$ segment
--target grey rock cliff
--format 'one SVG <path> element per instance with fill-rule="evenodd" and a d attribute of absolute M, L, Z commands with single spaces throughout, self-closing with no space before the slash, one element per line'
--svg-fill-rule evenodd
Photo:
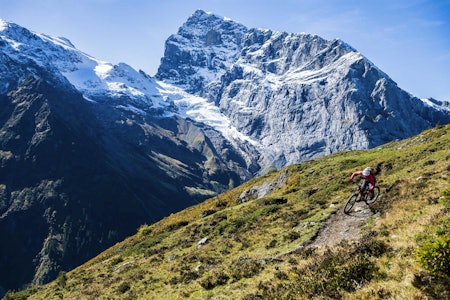
<path fill-rule="evenodd" d="M 302 33 L 289 33 L 258 29 L 249 29 L 233 21 L 197 10 L 178 32 L 167 40 L 165 54 L 156 78 L 181 86 L 190 92 L 206 98 L 219 107 L 221 112 L 226 115 L 239 132 L 254 140 L 253 151 L 259 153 L 258 158 L 253 157 L 253 164 L 260 170 L 274 166 L 278 168 L 290 164 L 346 149 L 359 149 L 370 148 L 397 139 L 405 138 L 437 124 L 450 122 L 448 105 L 438 102 L 432 106 L 400 89 L 395 82 L 349 45 L 339 40 L 326 40 L 318 36 Z M 213 33 L 215 43 L 211 43 L 208 33 Z M 217 54 L 218 60 L 207 60 Z"/>

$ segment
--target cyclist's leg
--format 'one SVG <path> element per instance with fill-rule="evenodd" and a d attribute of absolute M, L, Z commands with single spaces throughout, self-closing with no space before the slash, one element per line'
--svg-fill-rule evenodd
<path fill-rule="evenodd" d="M 375 186 L 373 186 L 370 182 L 368 185 L 368 190 L 370 199 L 373 199 L 374 197 L 374 190 Z"/>
<path fill-rule="evenodd" d="M 364 199 L 363 198 L 363 196 L 365 192 L 368 187 L 368 181 L 365 180 L 364 179 L 360 188 L 359 197 L 360 200 Z"/>

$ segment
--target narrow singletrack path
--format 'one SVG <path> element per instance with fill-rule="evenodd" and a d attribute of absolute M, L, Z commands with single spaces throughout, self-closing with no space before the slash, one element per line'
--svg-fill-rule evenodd
<path fill-rule="evenodd" d="M 361 230 L 366 224 L 366 219 L 374 215 L 369 206 L 362 202 L 356 202 L 349 214 L 345 214 L 343 207 L 339 209 L 332 215 L 328 219 L 318 234 L 307 247 L 314 248 L 323 248 L 332 247 L 338 244 L 342 241 L 358 241 L 362 236 Z"/>

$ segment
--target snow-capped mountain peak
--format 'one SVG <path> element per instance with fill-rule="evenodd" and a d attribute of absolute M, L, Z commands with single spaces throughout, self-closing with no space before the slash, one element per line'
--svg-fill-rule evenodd
<path fill-rule="evenodd" d="M 8 22 L 7 22 L 2 19 L 0 19 L 0 31 L 1 31 L 5 30 L 8 26 Z"/>
<path fill-rule="evenodd" d="M 260 143 L 258 163 L 262 169 L 272 166 L 278 167 L 345 149 L 358 149 L 372 147 L 399 138 L 403 138 L 415 134 L 440 120 L 445 123 L 450 121 L 449 114 L 435 114 L 435 108 L 399 89 L 394 81 L 354 48 L 339 39 L 327 40 L 315 35 L 304 33 L 290 33 L 246 27 L 227 19 L 197 10 L 179 30 L 166 41 L 165 53 L 156 76 L 159 80 L 177 85 L 192 94 L 199 95 L 218 106 L 238 132 Z"/>
<path fill-rule="evenodd" d="M 192 86 L 202 87 L 213 81 L 217 80 L 231 67 L 233 63 L 239 56 L 241 50 L 243 37 L 247 31 L 246 27 L 228 18 L 221 17 L 211 13 L 207 13 L 201 10 L 197 10 L 179 29 L 177 33 L 171 36 L 166 42 L 166 52 L 174 52 L 173 55 L 163 57 L 163 61 L 158 71 L 158 76 L 163 77 L 167 81 L 184 87 L 189 92 L 193 92 Z M 172 65 L 184 66 L 177 69 L 177 74 L 171 72 L 175 71 Z"/>
<path fill-rule="evenodd" d="M 154 108 L 159 108 L 168 106 L 159 95 L 156 82 L 148 75 L 143 72 L 139 72 L 123 62 L 116 65 L 97 59 L 77 49 L 68 39 L 61 37 L 53 37 L 32 32 L 15 24 L 2 21 L 0 25 L 0 38 L 3 42 L 0 46 L 3 53 L 7 53 L 10 59 L 18 61 L 32 61 L 37 65 L 44 68 L 53 70 L 66 79 L 88 99 L 93 101 L 107 97 L 119 98 L 123 97 L 137 101 L 142 105 Z"/>
<path fill-rule="evenodd" d="M 393 136 L 399 138 L 417 133 L 418 128 L 404 124 L 404 128 L 391 127 L 397 132 L 386 134 L 379 132 L 376 137 L 368 135 L 365 115 L 369 116 L 375 131 L 380 122 L 393 123 L 392 116 L 405 115 L 401 105 L 414 110 L 421 120 L 424 129 L 429 123 L 427 109 L 448 112 L 437 102 L 420 100 L 400 90 L 390 78 L 354 48 L 339 39 L 326 40 L 318 36 L 305 33 L 290 33 L 254 28 L 250 29 L 233 20 L 198 10 L 166 42 L 166 49 L 157 76 L 159 83 L 142 71 L 137 71 L 125 63 L 113 64 L 99 60 L 78 50 L 68 39 L 34 33 L 17 25 L 3 21 L 0 24 L 1 49 L 12 60 L 32 61 L 38 66 L 52 70 L 68 81 L 89 100 L 96 102 L 106 99 L 118 108 L 149 113 L 155 112 L 159 115 L 168 117 L 176 114 L 214 128 L 239 151 L 248 163 L 258 157 L 257 164 L 263 169 L 274 165 L 278 167 L 342 149 L 366 148 L 391 140 Z M 6 90 L 10 82 L 1 87 Z M 249 146 L 253 149 L 248 156 Z"/>

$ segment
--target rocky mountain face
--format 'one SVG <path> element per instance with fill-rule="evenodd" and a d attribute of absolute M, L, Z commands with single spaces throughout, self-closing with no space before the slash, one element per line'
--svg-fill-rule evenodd
<path fill-rule="evenodd" d="M 393 140 L 408 137 L 436 124 L 450 122 L 448 104 L 421 100 L 400 89 L 394 81 L 353 48 L 340 40 L 326 40 L 316 35 L 301 33 L 289 33 L 260 29 L 249 29 L 233 21 L 197 10 L 178 32 L 167 39 L 165 54 L 156 78 L 181 86 L 190 92 L 206 98 L 219 107 L 221 112 L 229 118 L 231 124 L 251 140 L 260 157 L 253 156 L 253 163 L 261 170 L 272 166 L 279 167 L 341 150 L 370 148 Z"/>
<path fill-rule="evenodd" d="M 0 139 L 1 153 L 0 194 L 0 231 L 4 240 L 0 247 L 2 271 L 0 277 L 3 287 L 16 288 L 25 282 L 43 283 L 55 277 L 60 270 L 69 270 L 132 233 L 142 224 L 153 222 L 202 200 L 206 197 L 241 182 L 239 175 L 228 170 L 213 153 L 215 150 L 201 128 L 191 122 L 180 119 L 168 119 L 151 122 L 124 120 L 125 125 L 118 123 L 125 116 L 112 112 L 106 116 L 99 115 L 97 110 L 69 85 L 63 88 L 57 83 L 31 77 L 25 77 L 19 86 L 0 98 L 2 109 Z M 194 145 L 189 145 L 175 134 L 198 140 Z M 209 160 L 208 168 L 202 167 Z"/>
<path fill-rule="evenodd" d="M 153 222 L 238 184 L 271 167 L 279 167 L 344 149 L 358 149 L 372 147 L 391 140 L 406 137 L 436 124 L 450 122 L 448 106 L 434 100 L 420 100 L 399 89 L 393 81 L 354 49 L 339 40 L 329 41 L 309 34 L 293 34 L 248 28 L 231 20 L 197 10 L 166 43 L 166 51 L 155 79 L 122 63 L 115 65 L 96 59 L 78 50 L 66 39 L 37 34 L 12 23 L 0 21 L 0 229 L 4 241 L 0 245 L 0 287 L 13 290 L 31 282 L 40 284 L 55 278 L 59 271 L 71 269 L 134 232 L 142 224 Z"/>
<path fill-rule="evenodd" d="M 171 113 L 173 106 L 164 102 L 163 97 L 156 89 L 157 85 L 149 76 L 135 71 L 123 64 L 115 66 L 94 60 L 78 51 L 67 41 L 38 35 L 16 25 L 4 23 L 0 36 L 0 74 L 1 78 L 0 107 L 0 230 L 3 241 L 0 245 L 0 286 L 5 290 L 18 288 L 27 283 L 42 284 L 56 277 L 61 270 L 70 270 L 132 233 L 142 224 L 149 224 L 250 178 L 242 159 L 215 129 Z"/>

